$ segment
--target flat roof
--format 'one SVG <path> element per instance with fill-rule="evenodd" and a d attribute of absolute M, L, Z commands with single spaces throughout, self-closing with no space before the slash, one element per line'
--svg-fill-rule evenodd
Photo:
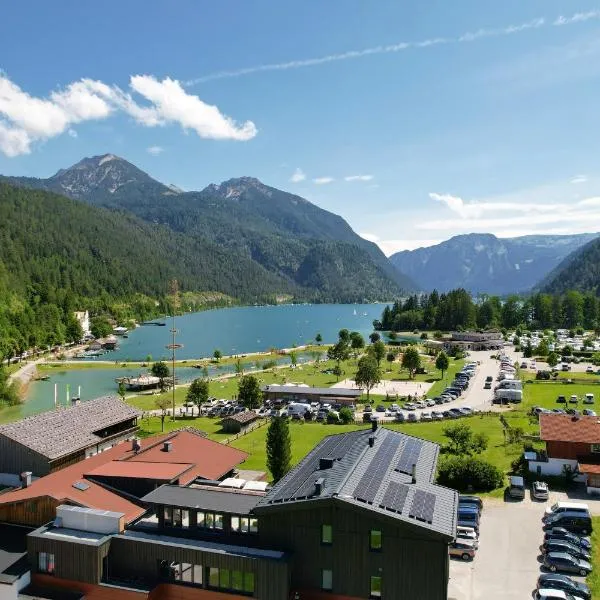
<path fill-rule="evenodd" d="M 23 559 L 26 555 L 27 549 L 26 536 L 33 530 L 31 528 L 2 523 L 0 526 L 0 582 L 5 582 L 9 583 L 27 571 L 29 567 Z"/>
<path fill-rule="evenodd" d="M 225 513 L 245 515 L 249 514 L 262 498 L 262 494 L 244 492 L 230 488 L 219 488 L 211 489 L 196 487 L 192 488 L 169 485 L 163 485 L 143 497 L 141 501 L 149 503 Z"/>
<path fill-rule="evenodd" d="M 284 560 L 288 557 L 285 552 L 241 546 L 211 542 L 203 540 L 183 538 L 169 536 L 143 532 L 135 530 L 127 530 L 123 533 L 112 536 L 115 538 L 128 539 L 134 538 L 142 542 L 158 544 L 162 546 L 169 546 L 187 548 L 193 548 L 219 554 L 238 556 L 259 559 Z"/>
<path fill-rule="evenodd" d="M 280 505 L 329 499 L 343 502 L 435 532 L 449 538 L 454 538 L 456 523 L 457 491 L 434 484 L 439 446 L 432 442 L 380 427 L 374 433 L 370 428 L 326 437 L 291 471 L 272 488 L 258 503 L 256 512 L 268 514 L 268 510 Z M 416 482 L 412 483 L 412 470 L 414 464 Z M 317 489 L 316 482 L 320 482 L 320 493 Z"/>
<path fill-rule="evenodd" d="M 86 471 L 85 477 L 103 476 L 106 477 L 124 477 L 128 478 L 160 480 L 170 481 L 195 466 L 189 463 L 165 463 L 115 460 L 104 464 L 90 471 Z"/>
<path fill-rule="evenodd" d="M 0 436 L 4 436 L 22 445 L 51 460 L 76 452 L 99 443 L 103 439 L 94 433 L 125 421 L 141 416 L 141 412 L 127 404 L 116 396 L 105 396 L 66 407 L 61 407 L 25 418 L 19 421 L 0 426 Z"/>
<path fill-rule="evenodd" d="M 315 387 L 291 385 L 286 385 L 270 384 L 268 385 L 263 385 L 260 389 L 264 392 L 272 393 L 295 394 L 321 396 L 357 397 L 361 395 L 363 390 L 359 388 L 323 387 Z"/>
<path fill-rule="evenodd" d="M 111 534 L 104 534 L 68 528 L 49 526 L 51 527 L 43 527 L 29 534 L 33 537 L 48 539 L 46 538 L 55 539 L 61 541 L 73 541 L 89 545 L 99 546 L 110 537 Z"/>

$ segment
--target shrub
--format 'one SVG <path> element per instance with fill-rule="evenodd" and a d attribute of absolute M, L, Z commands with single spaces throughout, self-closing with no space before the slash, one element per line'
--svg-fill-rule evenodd
<path fill-rule="evenodd" d="M 501 487 L 504 482 L 504 476 L 501 470 L 494 465 L 479 458 L 471 457 L 454 456 L 444 458 L 439 467 L 437 480 L 439 484 L 462 491 L 486 492 Z"/>
<path fill-rule="evenodd" d="M 354 418 L 353 414 L 350 408 L 346 406 L 345 406 L 340 409 L 339 414 L 339 420 L 344 424 L 348 424 L 353 422 L 353 418 Z"/>
<path fill-rule="evenodd" d="M 330 424 L 338 424 L 340 423 L 340 419 L 336 413 L 330 411 L 327 415 L 327 423 Z"/>
<path fill-rule="evenodd" d="M 551 374 L 549 371 L 545 370 L 541 370 L 536 372 L 536 380 L 548 380 L 551 378 Z"/>

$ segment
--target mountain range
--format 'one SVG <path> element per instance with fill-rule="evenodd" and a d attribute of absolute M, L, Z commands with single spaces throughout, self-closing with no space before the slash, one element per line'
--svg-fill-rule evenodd
<path fill-rule="evenodd" d="M 599 234 L 559 235 L 535 235 L 511 238 L 498 238 L 491 234 L 470 234 L 456 236 L 435 246 L 399 252 L 390 257 L 390 261 L 398 270 L 412 279 L 419 289 L 426 291 L 436 289 L 441 292 L 462 287 L 473 293 L 482 293 L 502 295 L 527 292 L 531 290 L 569 256 L 596 238 Z"/>
<path fill-rule="evenodd" d="M 395 269 L 376 245 L 358 236 L 342 218 L 318 207 L 298 196 L 270 187 L 251 177 L 232 179 L 220 184 L 212 184 L 200 191 L 185 192 L 157 181 L 127 161 L 112 154 L 84 159 L 72 167 L 60 170 L 50 178 L 2 177 L 10 185 L 53 192 L 87 204 L 134 216 L 147 223 L 166 228 L 192 243 L 207 244 L 241 265 L 251 265 L 255 273 L 269 273 L 271 294 L 264 294 L 264 299 L 282 295 L 303 300 L 348 302 L 384 300 L 415 289 L 414 283 Z M 206 255 L 199 253 L 192 257 L 199 262 L 206 261 Z M 242 291 L 236 297 L 243 299 L 256 294 Z"/>

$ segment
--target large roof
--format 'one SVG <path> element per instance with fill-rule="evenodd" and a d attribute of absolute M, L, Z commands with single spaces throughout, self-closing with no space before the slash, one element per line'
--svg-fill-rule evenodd
<path fill-rule="evenodd" d="M 259 502 L 257 508 L 261 511 L 277 505 L 333 499 L 364 508 L 438 533 L 450 538 L 455 534 L 458 495 L 456 491 L 433 484 L 439 448 L 437 444 L 380 427 L 374 433 L 370 429 L 351 432 L 327 437 L 319 444 Z M 416 482 L 412 483 L 413 464 Z"/>
<path fill-rule="evenodd" d="M 288 385 L 270 384 L 261 386 L 262 392 L 274 393 L 293 394 L 319 396 L 355 397 L 361 396 L 363 390 L 360 388 L 323 387 L 314 387 L 295 385 Z"/>
<path fill-rule="evenodd" d="M 584 443 L 600 443 L 600 418 L 592 416 L 576 416 L 556 414 L 543 413 L 539 415 L 540 427 L 540 438 L 544 441 L 554 441 Z"/>
<path fill-rule="evenodd" d="M 193 488 L 168 485 L 163 485 L 146 495 L 142 500 L 147 503 L 176 506 L 177 507 L 244 515 L 248 515 L 261 499 L 262 494 L 244 492 L 230 489 L 224 490 L 219 488 L 212 490 L 204 488 Z"/>
<path fill-rule="evenodd" d="M 0 505 L 46 496 L 59 501 L 96 509 L 124 513 L 127 523 L 144 514 L 145 509 L 132 500 L 118 495 L 118 483 L 110 484 L 115 488 L 114 492 L 93 481 L 93 476 L 143 478 L 165 481 L 178 477 L 180 485 L 186 485 L 198 478 L 215 479 L 229 472 L 247 457 L 246 453 L 205 438 L 202 432 L 195 433 L 186 429 L 141 440 L 141 450 L 135 453 L 130 442 L 122 442 L 110 449 L 33 481 L 29 487 L 0 494 Z M 164 441 L 169 441 L 171 450 L 167 453 L 164 449 Z"/>
<path fill-rule="evenodd" d="M 25 418 L 20 421 L 0 426 L 0 435 L 9 438 L 51 460 L 76 452 L 101 442 L 102 438 L 94 433 L 130 419 L 141 416 L 140 411 L 128 405 L 116 396 L 105 396 L 67 407 L 62 407 Z"/>

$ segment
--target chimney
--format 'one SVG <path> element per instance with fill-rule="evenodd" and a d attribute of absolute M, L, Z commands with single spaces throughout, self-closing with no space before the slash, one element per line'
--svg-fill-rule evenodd
<path fill-rule="evenodd" d="M 412 483 L 415 484 L 417 480 L 416 479 L 416 463 L 415 465 L 413 462 L 411 471 L 412 475 Z"/>
<path fill-rule="evenodd" d="M 21 473 L 20 477 L 22 485 L 23 488 L 27 488 L 31 485 L 32 479 L 32 472 L 28 471 Z"/>
<path fill-rule="evenodd" d="M 315 495 L 321 495 L 324 482 L 324 478 L 320 478 L 315 481 Z"/>
<path fill-rule="evenodd" d="M 371 420 L 372 432 L 376 432 L 378 427 L 378 423 L 377 419 L 373 419 Z"/>
<path fill-rule="evenodd" d="M 375 440 L 375 436 L 374 435 L 370 435 L 368 441 L 370 447 L 374 447 Z"/>
<path fill-rule="evenodd" d="M 319 469 L 322 470 L 329 469 L 333 467 L 334 463 L 334 459 L 329 457 L 326 458 L 322 457 L 319 462 Z"/>
<path fill-rule="evenodd" d="M 137 438 L 133 438 L 132 441 L 132 445 L 131 450 L 136 453 L 140 452 L 141 448 L 140 440 Z"/>
<path fill-rule="evenodd" d="M 166 452 L 171 452 L 172 446 L 172 442 L 170 441 L 165 441 L 163 445 L 163 451 Z"/>

